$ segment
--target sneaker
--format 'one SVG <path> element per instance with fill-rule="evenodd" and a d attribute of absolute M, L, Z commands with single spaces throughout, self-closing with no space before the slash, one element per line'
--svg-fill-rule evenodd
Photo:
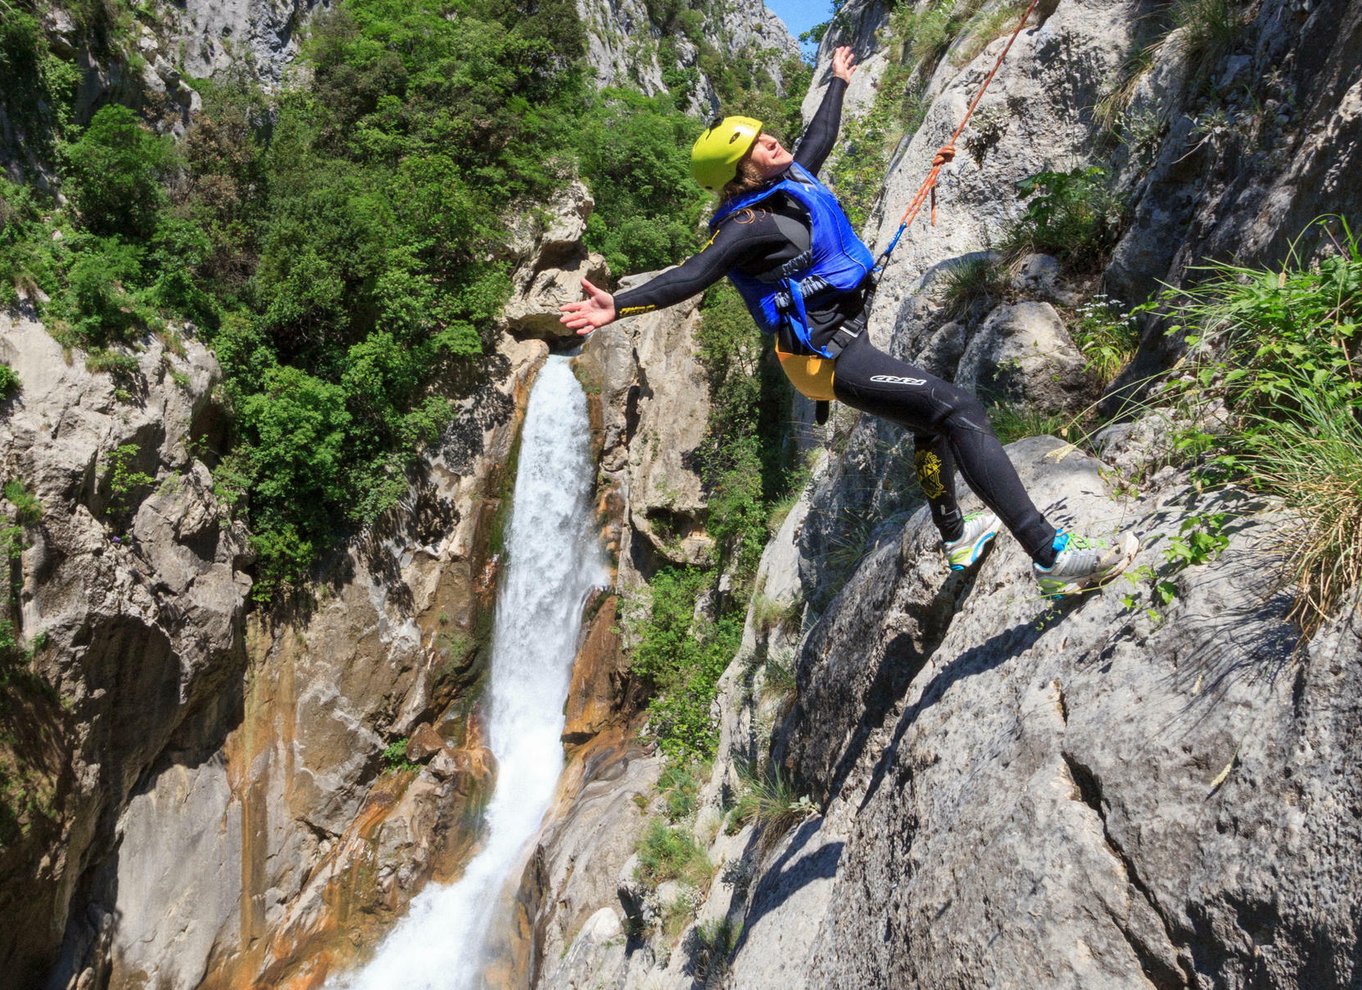
<path fill-rule="evenodd" d="M 951 570 L 963 570 L 971 566 L 980 559 L 987 544 L 997 535 L 1000 525 L 998 517 L 990 512 L 967 514 L 964 519 L 964 530 L 960 538 L 953 541 L 943 541 L 942 547 L 948 561 Z"/>
<path fill-rule="evenodd" d="M 1123 572 L 1139 550 L 1138 540 L 1130 533 L 1121 534 L 1111 546 L 1105 540 L 1084 538 L 1076 535 L 1060 532 L 1056 536 L 1053 544 L 1058 553 L 1054 562 L 1049 568 L 1033 563 L 1033 568 L 1041 593 L 1056 599 L 1100 587 Z"/>

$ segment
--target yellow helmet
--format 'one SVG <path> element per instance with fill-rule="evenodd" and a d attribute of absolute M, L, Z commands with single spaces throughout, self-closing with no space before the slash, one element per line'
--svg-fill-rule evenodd
<path fill-rule="evenodd" d="M 762 121 L 747 117 L 731 116 L 714 123 L 697 139 L 692 150 L 692 173 L 697 183 L 709 191 L 716 193 L 736 177 L 738 163 L 750 150 L 762 132 Z"/>

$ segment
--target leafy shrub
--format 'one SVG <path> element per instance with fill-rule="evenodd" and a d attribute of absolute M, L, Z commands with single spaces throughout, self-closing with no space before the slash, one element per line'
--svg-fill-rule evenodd
<path fill-rule="evenodd" d="M 118 522 L 125 522 L 135 509 L 140 496 L 145 495 L 155 480 L 152 476 L 133 467 L 133 463 L 141 453 L 141 448 L 135 443 L 126 443 L 109 452 L 106 458 L 106 471 L 105 478 L 110 494 L 110 500 L 105 512 Z"/>
<path fill-rule="evenodd" d="M 55 139 L 69 121 L 75 88 L 82 74 L 77 66 L 58 57 L 50 51 L 38 16 L 8 3 L 0 17 L 0 78 L 5 79 L 4 106 L 10 121 L 16 124 L 26 153 L 40 158 L 51 154 Z"/>
<path fill-rule="evenodd" d="M 710 707 L 720 678 L 741 642 L 742 617 L 731 613 L 716 620 L 695 616 L 696 600 L 713 575 L 701 569 L 666 569 L 655 575 L 650 587 L 650 607 L 644 617 L 627 621 L 637 644 L 632 653 L 631 670 L 653 687 L 655 694 L 649 704 L 651 730 L 658 738 L 661 749 L 676 758 L 711 755 L 717 742 L 717 732 L 711 720 Z"/>
<path fill-rule="evenodd" d="M 162 183 L 173 164 L 173 149 L 169 139 L 153 135 L 128 107 L 110 103 L 97 111 L 84 132 L 66 151 L 71 198 L 85 225 L 96 234 L 146 237 L 155 229 L 157 214 L 166 197 Z"/>
<path fill-rule="evenodd" d="M 12 183 L 0 176 L 0 306 L 12 306 L 18 302 L 20 291 L 31 296 L 34 289 L 42 289 L 50 294 L 56 289 L 56 256 L 61 248 L 54 243 L 43 219 L 43 210 L 49 207 L 33 189 Z"/>
<path fill-rule="evenodd" d="M 1086 367 L 1095 374 L 1102 385 L 1110 383 L 1133 357 L 1139 344 L 1140 330 L 1135 314 L 1122 311 L 1116 301 L 1099 293 L 1077 310 L 1077 323 L 1073 332 L 1075 342 L 1084 356 Z"/>
<path fill-rule="evenodd" d="M 63 343 L 89 350 L 105 348 L 113 344 L 137 344 L 157 318 L 138 289 L 144 278 L 144 250 L 138 245 L 113 236 L 81 239 L 67 275 L 65 291 L 53 301 L 50 312 L 66 326 L 55 334 Z"/>
<path fill-rule="evenodd" d="M 18 373 L 7 363 L 0 362 L 0 401 L 7 399 L 20 390 L 21 382 Z"/>
<path fill-rule="evenodd" d="M 382 753 L 382 758 L 387 772 L 396 773 L 420 769 L 417 764 L 408 759 L 407 754 L 409 739 L 402 738 L 392 742 L 385 747 Z"/>
<path fill-rule="evenodd" d="M 868 111 L 843 125 L 839 154 L 830 166 L 830 178 L 853 225 L 860 228 L 869 220 L 871 206 L 879 194 L 891 156 L 904 137 L 918 130 L 926 111 L 925 90 L 929 80 L 957 37 L 967 31 L 983 35 L 997 27 L 981 15 L 982 0 L 945 0 L 941 2 L 896 5 L 887 25 L 889 64 L 877 88 L 875 100 Z"/>
<path fill-rule="evenodd" d="M 891 68 L 877 90 L 875 99 L 869 110 L 843 124 L 836 156 L 828 166 L 829 181 L 853 226 L 860 229 L 869 221 L 871 209 L 881 190 L 891 155 L 903 137 L 918 127 L 925 112 L 921 81 L 908 70 Z"/>
<path fill-rule="evenodd" d="M 116 382 L 131 383 L 140 370 L 140 362 L 135 355 L 111 349 L 95 349 L 86 354 L 85 369 L 91 373 L 109 373 Z"/>
<path fill-rule="evenodd" d="M 1073 168 L 1066 172 L 1042 171 L 1017 183 L 1019 198 L 1028 201 L 1022 215 L 1005 237 L 1004 252 L 1014 258 L 1035 251 L 1053 254 L 1081 272 L 1099 271 L 1116 240 L 1125 210 L 1108 184 L 1105 171 L 1095 166 Z"/>

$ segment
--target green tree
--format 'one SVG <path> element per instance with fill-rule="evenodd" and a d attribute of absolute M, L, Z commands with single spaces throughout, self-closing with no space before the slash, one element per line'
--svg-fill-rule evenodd
<path fill-rule="evenodd" d="M 153 134 L 128 107 L 114 104 L 100 108 L 82 135 L 66 150 L 71 198 L 85 225 L 94 233 L 146 238 L 155 229 L 158 212 L 167 199 L 162 182 L 172 167 L 174 154 L 170 140 Z"/>
<path fill-rule="evenodd" d="M 604 92 L 579 131 L 582 170 L 595 196 L 596 208 L 588 222 L 586 241 L 589 247 L 604 254 L 614 272 L 652 270 L 676 263 L 699 247 L 697 224 L 708 199 L 690 176 L 689 149 L 695 138 L 696 121 L 675 111 L 665 97 L 646 97 L 633 91 L 611 90 Z"/>

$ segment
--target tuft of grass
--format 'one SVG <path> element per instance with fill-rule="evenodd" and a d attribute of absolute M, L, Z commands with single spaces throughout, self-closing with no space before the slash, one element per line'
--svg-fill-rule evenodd
<path fill-rule="evenodd" d="M 3 488 L 3 495 L 15 508 L 17 521 L 22 525 L 30 525 L 38 523 L 43 515 L 43 506 L 38 497 L 29 491 L 22 481 L 18 479 L 12 479 L 5 482 Z"/>
<path fill-rule="evenodd" d="M 672 824 L 691 817 L 696 810 L 701 778 L 708 775 L 708 764 L 697 761 L 668 760 L 658 779 L 656 787 L 663 800 L 667 820 Z"/>
<path fill-rule="evenodd" d="M 1003 296 L 1009 285 L 1008 269 L 997 256 L 990 254 L 968 256 L 949 268 L 942 274 L 944 312 L 947 319 L 954 320 L 966 315 L 979 304 L 990 305 Z"/>
<path fill-rule="evenodd" d="M 1244 23 L 1244 7 L 1235 0 L 1174 0 L 1170 10 L 1172 25 L 1176 30 L 1169 40 L 1177 45 L 1187 64 L 1189 83 L 1203 83 L 1210 78 L 1216 67 L 1231 50 L 1241 33 Z"/>
<path fill-rule="evenodd" d="M 1142 80 L 1154 66 L 1161 41 L 1137 45 L 1124 60 L 1118 75 L 1119 80 L 1113 88 L 1098 100 L 1093 111 L 1094 122 L 1105 131 L 1115 134 L 1119 133 L 1121 121 L 1128 109 Z"/>
<path fill-rule="evenodd" d="M 825 558 L 831 573 L 844 577 L 849 576 L 859 564 L 871 551 L 870 538 L 876 527 L 883 521 L 878 512 L 872 509 L 856 509 L 849 506 L 842 506 L 837 513 L 837 523 L 829 535 Z"/>
<path fill-rule="evenodd" d="M 1348 593 L 1362 584 L 1362 424 L 1357 407 L 1338 391 L 1317 391 L 1304 381 L 1286 401 L 1253 416 L 1244 429 L 1243 468 L 1259 488 L 1271 493 L 1292 512 L 1295 520 L 1282 528 L 1279 543 L 1297 594 L 1292 616 L 1310 636 L 1338 607 Z"/>
<path fill-rule="evenodd" d="M 699 924 L 693 930 L 688 940 L 686 948 L 689 957 L 687 968 L 688 973 L 702 985 L 708 985 L 710 980 L 721 978 L 728 970 L 731 957 L 737 947 L 742 931 L 742 923 L 723 917 Z"/>
<path fill-rule="evenodd" d="M 669 880 L 678 880 L 698 890 L 706 889 L 714 874 L 714 867 L 707 854 L 684 828 L 671 826 L 660 820 L 652 820 L 644 831 L 636 850 L 638 858 L 637 878 L 655 886 Z"/>
<path fill-rule="evenodd" d="M 996 39 L 1012 32 L 1023 10 L 1030 4 L 1024 0 L 1011 0 L 995 8 L 976 11 L 962 29 L 959 41 L 951 53 L 951 63 L 958 66 L 968 65 Z"/>
<path fill-rule="evenodd" d="M 111 349 L 97 348 L 87 352 L 85 362 L 87 371 L 93 374 L 107 373 L 116 380 L 124 381 L 130 379 L 140 371 L 139 359 L 134 355 Z"/>
<path fill-rule="evenodd" d="M 764 856 L 792 828 L 817 810 L 807 795 L 799 795 L 792 784 L 775 766 L 768 764 L 764 771 L 758 771 L 749 765 L 738 770 L 743 789 L 733 808 L 734 819 L 742 824 L 754 824 L 760 831 L 759 847 Z"/>
<path fill-rule="evenodd" d="M 991 407 L 988 411 L 989 420 L 1000 440 L 1004 445 L 1033 436 L 1067 436 L 1069 420 L 1064 415 L 1042 412 L 1019 404 L 1001 403 Z"/>
<path fill-rule="evenodd" d="M 669 945 L 675 943 L 695 915 L 697 904 L 695 898 L 682 894 L 661 906 L 660 929 Z"/>
<path fill-rule="evenodd" d="M 752 617 L 755 626 L 760 633 L 767 633 L 793 622 L 798 618 L 800 611 L 800 604 L 797 600 L 785 601 L 769 597 L 762 593 L 756 593 L 751 600 Z"/>
<path fill-rule="evenodd" d="M 797 681 L 795 669 L 795 655 L 793 650 L 788 648 L 772 654 L 767 657 L 764 668 L 765 674 L 762 693 L 764 698 L 778 700 L 782 709 L 790 707 L 796 698 L 797 690 Z"/>
<path fill-rule="evenodd" d="M 1336 611 L 1362 580 L 1362 367 L 1356 356 L 1362 341 L 1362 245 L 1341 217 L 1318 219 L 1306 232 L 1323 233 L 1326 249 L 1318 261 L 1303 261 L 1296 241 L 1278 270 L 1256 270 L 1225 264 L 1205 266 L 1203 280 L 1193 288 L 1167 292 L 1160 300 L 1172 322 L 1167 333 L 1180 335 L 1191 350 L 1175 387 L 1164 392 L 1171 400 L 1207 407 L 1220 402 L 1226 411 L 1224 428 L 1213 434 L 1203 431 L 1188 438 L 1192 453 L 1202 458 L 1201 480 L 1247 484 L 1294 511 L 1299 523 L 1286 527 L 1283 548 L 1297 592 L 1293 615 L 1308 638 Z"/>

